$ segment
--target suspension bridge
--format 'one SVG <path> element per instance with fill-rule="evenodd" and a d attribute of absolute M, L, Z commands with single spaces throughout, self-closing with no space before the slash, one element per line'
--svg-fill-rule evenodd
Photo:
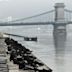
<path fill-rule="evenodd" d="M 65 9 L 65 5 L 62 3 L 56 3 L 54 7 L 56 9 L 49 11 L 47 11 L 43 13 L 31 16 L 24 18 L 17 19 L 10 21 L 2 22 L 1 20 L 0 26 L 15 26 L 28 25 L 46 25 L 50 24 L 55 25 L 56 24 L 57 26 L 57 24 L 61 25 L 62 24 L 63 25 L 72 24 L 72 11 L 67 9 Z"/>
<path fill-rule="evenodd" d="M 43 13 L 31 16 L 24 18 L 17 19 L 10 21 L 12 20 L 3 22 L 1 20 L 0 25 L 1 26 L 18 26 L 31 25 L 53 25 L 53 29 L 54 28 L 53 32 L 55 36 L 53 36 L 57 38 L 56 34 L 57 35 L 61 33 L 65 33 L 66 35 L 66 25 L 71 24 L 72 24 L 72 11 L 65 8 L 65 7 L 64 3 L 56 3 L 53 10 L 47 11 Z M 12 35 L 12 34 L 11 33 L 11 35 Z"/>

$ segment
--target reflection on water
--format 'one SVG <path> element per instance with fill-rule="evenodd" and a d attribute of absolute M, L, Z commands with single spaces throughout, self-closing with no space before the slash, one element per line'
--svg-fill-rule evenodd
<path fill-rule="evenodd" d="M 55 51 L 55 58 L 56 68 L 57 72 L 65 72 L 64 67 L 64 63 L 65 65 L 64 60 L 65 52 L 65 48 L 66 36 L 66 30 L 65 32 L 61 32 L 61 33 L 58 32 L 54 34 L 54 39 Z"/>

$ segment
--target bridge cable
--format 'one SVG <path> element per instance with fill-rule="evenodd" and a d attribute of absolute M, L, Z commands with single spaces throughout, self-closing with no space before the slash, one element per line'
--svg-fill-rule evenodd
<path fill-rule="evenodd" d="M 14 22 L 19 21 L 26 20 L 37 17 L 50 13 L 54 12 L 56 10 L 53 10 L 49 11 L 39 14 L 28 17 L 24 18 L 18 19 L 11 21 L 8 22 Z"/>

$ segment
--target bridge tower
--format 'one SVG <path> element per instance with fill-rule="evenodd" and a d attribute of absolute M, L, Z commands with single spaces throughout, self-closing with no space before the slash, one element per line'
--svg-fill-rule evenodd
<path fill-rule="evenodd" d="M 64 17 L 64 7 L 65 7 L 64 3 L 56 3 L 55 6 L 55 20 L 54 29 L 53 36 L 54 34 L 55 45 L 57 46 L 58 44 L 58 47 L 63 45 L 63 44 L 66 39 L 66 25 L 64 24 L 65 20 Z"/>
<path fill-rule="evenodd" d="M 66 25 L 63 23 L 65 22 L 64 15 L 64 7 L 65 7 L 64 3 L 56 3 L 55 6 L 55 21 L 54 28 L 54 32 L 56 32 L 56 33 L 60 31 L 63 32 L 61 31 L 66 31 Z"/>

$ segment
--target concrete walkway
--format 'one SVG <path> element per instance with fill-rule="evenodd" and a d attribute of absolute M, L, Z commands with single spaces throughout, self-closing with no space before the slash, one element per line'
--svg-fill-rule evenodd
<path fill-rule="evenodd" d="M 7 46 L 4 41 L 4 39 L 0 39 L 0 72 L 31 72 L 33 71 L 25 70 L 19 70 L 18 66 L 19 65 L 13 64 L 12 60 L 10 63 L 9 59 L 9 55 L 6 54 Z"/>
<path fill-rule="evenodd" d="M 8 72 L 8 67 L 7 62 L 6 51 L 5 47 L 6 48 L 5 46 L 4 39 L 0 39 L 0 72 Z"/>

